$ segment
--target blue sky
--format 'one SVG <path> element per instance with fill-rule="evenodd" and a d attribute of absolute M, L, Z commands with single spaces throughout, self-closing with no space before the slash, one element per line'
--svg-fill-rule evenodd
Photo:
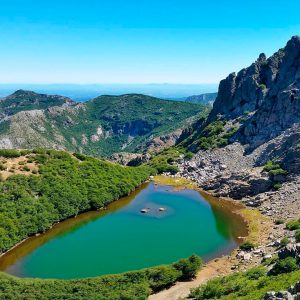
<path fill-rule="evenodd" d="M 98 1 L 94 0 L 38 0 L 2 0 L 1 4 L 0 17 L 0 83 L 217 83 L 229 73 L 250 65 L 264 51 L 268 56 L 283 46 L 292 35 L 300 34 L 300 23 L 299 19 L 300 1 L 286 1 L 229 0 L 225 1 L 201 0 L 141 0 L 137 1 L 129 0 Z"/>

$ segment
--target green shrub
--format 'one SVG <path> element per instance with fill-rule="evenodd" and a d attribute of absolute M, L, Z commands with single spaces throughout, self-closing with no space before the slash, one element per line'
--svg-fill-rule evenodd
<path fill-rule="evenodd" d="M 202 136 L 207 137 L 208 137 L 212 136 L 217 135 L 223 132 L 224 128 L 225 122 L 221 121 L 216 121 L 212 123 L 211 123 L 205 127 L 202 131 Z"/>
<path fill-rule="evenodd" d="M 164 288 L 170 287 L 173 284 L 179 279 L 182 275 L 181 271 L 171 266 L 161 266 L 152 268 L 145 270 L 146 276 L 147 277 L 149 281 L 150 287 L 152 291 L 156 292 Z"/>
<path fill-rule="evenodd" d="M 278 175 L 283 175 L 283 176 L 288 174 L 289 173 L 285 170 L 281 168 L 276 168 L 278 169 L 273 169 L 269 171 L 269 175 L 275 176 Z"/>
<path fill-rule="evenodd" d="M 286 224 L 286 228 L 292 231 L 293 230 L 295 230 L 300 229 L 300 219 L 296 220 L 294 220 L 289 222 Z"/>
<path fill-rule="evenodd" d="M 185 280 L 194 278 L 202 266 L 202 261 L 200 257 L 196 255 L 193 255 L 187 259 L 182 259 L 175 263 L 174 266 L 176 269 L 181 271 L 182 273 L 181 279 L 183 279 Z"/>
<path fill-rule="evenodd" d="M 299 269 L 299 267 L 295 258 L 289 257 L 287 257 L 287 258 L 279 260 L 278 261 L 274 266 L 271 271 L 272 275 L 276 275 L 284 273 L 289 273 L 291 272 Z"/>
<path fill-rule="evenodd" d="M 0 157 L 10 158 L 14 158 L 22 156 L 21 155 L 19 151 L 14 149 L 0 149 Z"/>
<path fill-rule="evenodd" d="M 169 149 L 163 151 L 153 156 L 149 162 L 148 165 L 156 169 L 158 174 L 169 172 L 172 174 L 176 174 L 179 170 L 177 166 L 172 164 L 177 161 L 180 157 L 180 155 L 184 154 L 184 151 L 180 149 L 173 148 L 169 148 Z"/>
<path fill-rule="evenodd" d="M 200 288 L 193 289 L 191 290 L 190 297 L 199 300 L 214 299 L 218 299 L 222 297 L 223 296 L 231 294 L 231 293 L 239 291 L 241 288 L 241 282 L 236 282 L 231 280 L 231 277 L 225 278 L 227 277 L 221 277 L 223 278 L 218 278 L 210 280 L 203 286 L 198 287 Z"/>
<path fill-rule="evenodd" d="M 280 165 L 279 164 L 275 164 L 272 160 L 270 160 L 264 165 L 264 169 L 263 170 L 267 172 L 268 172 L 275 169 L 279 169 L 280 167 Z"/>
<path fill-rule="evenodd" d="M 300 229 L 297 229 L 295 233 L 295 238 L 297 243 L 300 243 Z"/>
<path fill-rule="evenodd" d="M 255 245 L 252 243 L 248 241 L 246 241 L 240 245 L 240 249 L 244 251 L 251 251 L 254 247 L 255 249 Z"/>
<path fill-rule="evenodd" d="M 29 150 L 20 150 L 20 154 L 21 156 L 25 156 L 29 154 L 30 153 L 32 152 Z"/>
<path fill-rule="evenodd" d="M 266 89 L 266 85 L 264 84 L 260 84 L 259 87 L 261 90 L 265 90 Z"/>
<path fill-rule="evenodd" d="M 277 219 L 277 221 L 276 219 L 274 223 L 277 225 L 280 225 L 285 223 L 286 222 L 282 219 Z"/>
<path fill-rule="evenodd" d="M 23 171 L 29 172 L 30 170 L 30 168 L 29 167 L 25 165 L 26 166 L 23 166 L 22 170 L 23 168 Z"/>
<path fill-rule="evenodd" d="M 194 154 L 193 153 L 189 151 L 189 152 L 186 153 L 184 157 L 184 158 L 188 160 L 192 159 L 192 158 Z"/>
<path fill-rule="evenodd" d="M 264 171 L 267 171 L 273 182 L 273 188 L 274 190 L 278 190 L 283 186 L 277 181 L 279 180 L 275 177 L 280 175 L 282 176 L 286 176 L 288 173 L 287 171 L 282 168 L 281 167 L 280 165 L 275 163 L 271 160 L 269 160 L 264 166 Z"/>
<path fill-rule="evenodd" d="M 7 168 L 6 164 L 5 166 L 1 161 L 0 164 L 0 171 L 5 171 Z"/>
<path fill-rule="evenodd" d="M 274 190 L 280 190 L 278 189 L 282 188 L 282 184 L 278 183 L 274 183 L 272 186 Z"/>
<path fill-rule="evenodd" d="M 251 269 L 245 273 L 248 279 L 255 280 L 259 279 L 259 278 L 264 276 L 265 274 L 266 276 L 266 271 L 264 267 L 256 267 Z"/>
<path fill-rule="evenodd" d="M 263 299 L 267 291 L 273 291 L 286 290 L 291 285 L 300 279 L 300 270 L 293 271 L 289 273 L 283 273 L 275 276 L 267 274 L 267 270 L 263 267 L 256 267 L 246 272 L 237 272 L 231 275 L 210 280 L 205 284 L 203 284 L 196 288 L 192 289 L 189 297 L 198 300 L 207 300 L 211 299 L 230 300 L 236 299 L 243 300 L 259 300 Z"/>
<path fill-rule="evenodd" d="M 73 156 L 80 160 L 81 161 L 85 161 L 87 158 L 88 157 L 84 155 L 79 153 L 73 153 Z"/>
<path fill-rule="evenodd" d="M 289 239 L 286 237 L 285 237 L 281 239 L 280 243 L 280 247 L 284 247 L 289 243 Z"/>

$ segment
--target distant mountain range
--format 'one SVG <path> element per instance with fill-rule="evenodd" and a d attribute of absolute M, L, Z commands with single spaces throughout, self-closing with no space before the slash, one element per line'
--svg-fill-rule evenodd
<path fill-rule="evenodd" d="M 100 156 L 109 156 L 113 153 L 122 151 L 133 152 L 141 152 L 148 150 L 154 151 L 174 144 L 179 137 L 183 128 L 190 124 L 200 114 L 207 114 L 209 110 L 208 106 L 184 102 L 165 100 L 138 94 L 130 94 L 119 96 L 101 96 L 84 103 L 77 103 L 66 97 L 40 94 L 29 91 L 19 90 L 9 96 L 4 98 L 0 102 L 0 148 L 34 148 L 38 147 L 62 149 Z"/>
<path fill-rule="evenodd" d="M 15 91 L 19 89 L 36 91 L 36 92 L 44 94 L 54 94 L 66 96 L 78 102 L 82 102 L 90 100 L 100 95 L 121 95 L 131 93 L 144 94 L 159 98 L 184 101 L 189 95 L 196 95 L 204 93 L 213 92 L 217 91 L 217 84 L 169 84 L 164 84 L 0 84 L 0 97 L 4 97 L 11 94 Z"/>

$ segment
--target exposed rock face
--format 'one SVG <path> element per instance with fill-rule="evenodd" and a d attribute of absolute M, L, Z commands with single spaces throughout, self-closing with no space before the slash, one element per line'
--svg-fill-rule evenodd
<path fill-rule="evenodd" d="M 246 69 L 241 70 L 238 74 L 233 73 L 220 82 L 218 96 L 206 123 L 202 128 L 211 122 L 221 119 L 232 124 L 238 123 L 240 126 L 237 132 L 229 140 L 231 144 L 225 147 L 211 150 L 201 150 L 189 161 L 182 162 L 179 166 L 180 171 L 177 175 L 197 181 L 202 188 L 212 191 L 216 196 L 222 196 L 240 199 L 249 206 L 258 207 L 262 212 L 275 219 L 281 217 L 285 219 L 298 217 L 300 206 L 300 70 L 300 38 L 296 36 L 289 41 L 285 47 L 267 59 L 265 55 L 261 54 L 256 62 Z M 262 169 L 268 160 L 274 160 L 289 172 L 287 176 L 269 174 Z M 275 191 L 274 182 L 276 182 L 279 190 Z"/>
<path fill-rule="evenodd" d="M 280 50 L 267 60 L 265 54 L 260 55 L 257 61 L 247 68 L 242 70 L 237 74 L 233 73 L 220 82 L 218 96 L 214 104 L 209 120 L 214 120 L 220 117 L 227 119 L 233 119 L 241 116 L 247 113 L 253 113 L 247 121 L 240 129 L 237 139 L 243 143 L 250 144 L 250 149 L 254 149 L 265 142 L 275 137 L 285 130 L 300 122 L 300 37 L 294 36 L 287 44 L 285 48 Z"/>
<path fill-rule="evenodd" d="M 150 157 L 150 155 L 148 154 L 130 153 L 125 152 L 121 152 L 119 153 L 115 153 L 110 157 L 110 161 L 111 160 L 118 163 L 123 165 L 134 166 L 140 165 L 141 163 L 145 163 L 149 161 Z"/>
<path fill-rule="evenodd" d="M 289 300 L 300 300 L 300 281 L 298 281 L 295 285 L 290 287 L 287 291 L 280 291 L 276 293 L 277 292 L 271 291 L 272 292 L 267 292 L 264 298 L 266 300 L 280 300 L 284 299 Z"/>
<path fill-rule="evenodd" d="M 292 257 L 298 259 L 300 259 L 300 243 L 295 244 L 291 243 L 289 244 L 283 248 L 278 252 L 278 257 L 281 259 L 283 259 L 287 257 Z"/>
<path fill-rule="evenodd" d="M 183 131 L 183 130 L 179 128 L 175 131 L 168 134 L 153 138 L 145 145 L 145 150 L 146 148 L 148 152 L 156 153 L 161 151 L 164 149 L 175 145 L 181 136 Z"/>
<path fill-rule="evenodd" d="M 217 93 L 207 93 L 203 94 L 190 96 L 186 98 L 186 102 L 196 103 L 201 104 L 207 104 L 211 106 L 213 106 L 213 104 L 217 96 Z"/>

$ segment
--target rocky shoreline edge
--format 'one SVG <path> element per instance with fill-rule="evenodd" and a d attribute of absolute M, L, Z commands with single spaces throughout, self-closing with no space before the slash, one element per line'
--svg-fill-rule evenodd
<path fill-rule="evenodd" d="M 289 212 L 279 213 L 283 211 L 284 201 L 287 196 L 292 194 L 291 191 L 298 191 L 299 177 L 293 180 L 283 184 L 283 191 L 266 192 L 259 196 L 263 200 L 267 195 L 269 201 L 276 204 L 276 209 L 266 209 L 268 201 L 264 206 L 258 205 L 249 205 L 248 201 L 255 200 L 255 197 L 246 197 L 247 200 L 239 200 L 220 195 L 220 190 L 209 190 L 203 182 L 203 178 L 199 176 L 202 180 L 195 180 L 195 173 L 191 172 L 191 164 L 194 168 L 195 162 L 183 160 L 179 165 L 180 172 L 174 175 L 168 173 L 161 176 L 157 176 L 151 180 L 157 183 L 173 185 L 177 188 L 191 188 L 197 190 L 202 193 L 236 204 L 241 205 L 242 208 L 236 212 L 241 216 L 248 225 L 249 232 L 245 240 L 249 241 L 256 246 L 247 252 L 240 249 L 236 249 L 229 254 L 209 261 L 198 274 L 194 281 L 188 282 L 179 282 L 169 289 L 150 296 L 148 300 L 161 300 L 165 299 L 172 300 L 176 300 L 181 297 L 185 298 L 189 295 L 190 289 L 197 287 L 202 284 L 215 277 L 228 275 L 238 271 L 245 271 L 251 268 L 259 265 L 264 261 L 270 259 L 280 251 L 286 251 L 279 248 L 281 241 L 284 237 L 288 238 L 290 242 L 287 246 L 287 249 L 297 247 L 294 240 L 293 233 L 285 228 L 285 225 L 277 221 L 282 219 L 289 220 L 298 216 L 299 210 L 290 211 L 290 207 L 285 209 Z M 281 299 L 276 298 L 277 293 L 271 291 L 265 297 L 276 297 L 265 299 Z M 227 167 L 222 166 L 218 168 L 225 171 Z M 282 195 L 286 195 L 286 197 L 282 199 Z M 217 176 L 215 182 L 219 181 Z M 213 180 L 210 176 L 209 180 Z"/>

